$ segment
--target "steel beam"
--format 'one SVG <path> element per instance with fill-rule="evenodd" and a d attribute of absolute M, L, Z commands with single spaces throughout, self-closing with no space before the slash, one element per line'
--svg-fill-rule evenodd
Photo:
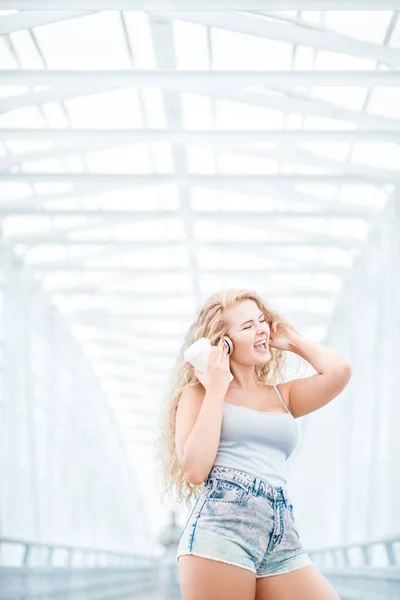
<path fill-rule="evenodd" d="M 86 11 L 62 12 L 52 10 L 50 11 L 28 11 L 14 12 L 0 17 L 0 35 L 3 35 L 22 30 L 53 23 L 56 23 L 78 17 L 82 17 L 92 13 Z M 8 8 L 12 8 L 10 4 Z"/>
<path fill-rule="evenodd" d="M 0 9 L 9 10 L 11 6 L 15 10 L 146 10 L 231 10 L 263 11 L 304 10 L 339 11 L 392 10 L 400 10 L 400 0 L 246 0 L 117 0 L 11 0 L 0 0 Z"/>
<path fill-rule="evenodd" d="M 226 151 L 259 158 L 266 158 L 299 165 L 315 165 L 343 173 L 384 179 L 388 175 L 392 175 L 390 170 L 347 162 L 329 158 L 314 152 L 293 146 L 293 144 L 286 144 L 282 147 L 272 149 L 259 146 L 254 147 L 247 144 L 220 139 L 217 135 L 214 140 L 211 134 L 208 139 L 204 138 L 200 143 L 204 143 L 211 146 L 216 151 Z M 14 154 L 0 159 L 0 171 L 7 171 L 11 166 L 23 164 L 32 160 L 39 160 L 64 156 L 76 151 L 84 154 L 92 150 L 95 145 L 96 151 L 101 150 L 107 151 L 111 146 L 115 146 L 116 142 L 87 141 L 81 140 L 78 147 L 68 142 L 63 144 L 58 142 L 48 149 L 44 150 L 28 152 L 24 154 Z M 188 138 L 188 141 L 172 142 L 176 154 L 184 153 L 183 147 L 176 148 L 176 144 L 191 143 Z M 187 175 L 187 171 L 180 169 L 174 169 L 180 175 Z M 397 134 L 391 134 L 391 142 L 396 141 Z M 166 90 L 163 94 L 169 94 Z"/>
<path fill-rule="evenodd" d="M 269 174 L 190 174 L 165 174 L 151 173 L 145 174 L 101 172 L 97 173 L 79 173 L 69 172 L 59 173 L 25 172 L 12 173 L 4 171 L 0 173 L 0 181 L 17 182 L 33 182 L 87 184 L 111 185 L 115 184 L 131 186 L 173 184 L 183 184 L 200 187 L 204 185 L 225 185 L 247 184 L 256 185 L 303 184 L 307 185 L 312 184 L 364 184 L 373 183 L 381 185 L 385 183 L 400 184 L 400 172 L 396 170 L 391 171 L 386 170 L 383 177 L 371 177 L 352 174 L 283 174 L 279 173 Z"/>
<path fill-rule="evenodd" d="M 380 211 L 376 209 L 352 207 L 341 207 L 337 210 L 321 211 L 287 211 L 267 210 L 256 212 L 239 211 L 235 212 L 229 211 L 224 212 L 210 211 L 195 212 L 193 216 L 197 221 L 202 220 L 224 222 L 233 222 L 238 224 L 285 219 L 304 219 L 308 220 L 321 219 L 353 219 L 372 220 Z M 5 211 L 0 209 L 0 217 L 41 217 L 46 216 L 53 217 L 92 217 L 96 219 L 105 219 L 111 221 L 115 219 L 129 219 L 135 222 L 142 221 L 166 219 L 182 219 L 181 211 L 164 211 L 102 210 L 75 209 L 71 210 L 62 209 L 58 210 L 37 209 L 33 207 Z"/>
<path fill-rule="evenodd" d="M 257 91 L 229 88 L 223 85 L 204 85 L 195 84 L 191 81 L 187 80 L 179 86 L 169 86 L 170 88 L 184 92 L 199 94 L 207 97 L 275 109 L 285 112 L 294 112 L 304 115 L 312 115 L 347 121 L 358 125 L 362 128 L 387 128 L 391 131 L 400 131 L 400 122 L 393 118 L 375 114 L 360 113 L 359 111 L 342 108 L 321 99 L 304 94 L 264 94 L 263 90 Z M 16 96 L 0 99 L 0 113 L 26 106 L 39 106 L 47 102 L 63 100 L 89 94 L 98 93 L 112 89 L 112 86 L 97 81 L 83 82 L 79 85 L 68 88 L 63 86 L 35 92 L 30 92 Z"/>
<path fill-rule="evenodd" d="M 150 294 L 146 295 L 140 294 L 133 290 L 108 290 L 93 286 L 91 288 L 85 287 L 72 287 L 68 289 L 50 289 L 46 291 L 53 296 L 94 296 L 96 299 L 104 297 L 128 297 L 130 301 L 135 300 L 139 302 L 143 301 L 154 302 L 155 294 Z M 268 295 L 274 299 L 301 298 L 319 298 L 331 299 L 337 297 L 337 292 L 333 291 L 321 290 L 311 288 L 308 290 L 291 291 L 276 293 L 272 293 Z M 173 294 L 166 293 L 164 298 L 172 298 L 178 301 L 186 297 L 186 295 L 177 293 Z M 188 299 L 191 301 L 192 297 Z"/>
<path fill-rule="evenodd" d="M 191 198 L 191 190 L 190 185 L 181 185 L 177 189 L 180 211 L 182 215 L 182 224 L 186 239 L 186 249 L 193 281 L 192 283 L 196 305 L 200 310 L 201 300 L 200 280 L 197 247 L 197 242 L 194 229 L 194 213 Z M 158 68 L 176 70 L 177 66 L 175 42 L 175 38 L 172 23 L 168 21 L 149 16 L 149 26 L 156 62 Z M 184 121 L 182 110 L 182 100 L 180 94 L 174 90 L 162 89 L 161 94 L 165 115 L 166 122 L 169 127 L 183 129 Z M 179 145 L 172 144 L 171 151 L 174 172 L 185 178 L 189 176 L 187 150 Z"/>
<path fill-rule="evenodd" d="M 189 275 L 189 270 L 184 268 L 172 268 L 158 269 L 142 268 L 140 269 L 135 266 L 123 266 L 119 265 L 110 266 L 100 265 L 94 266 L 84 265 L 77 267 L 61 264 L 55 267 L 44 264 L 27 264 L 30 270 L 37 272 L 60 271 L 88 273 L 123 274 L 134 276 L 140 276 Z M 323 265 L 307 266 L 305 269 L 300 263 L 298 268 L 288 267 L 282 265 L 274 267 L 267 267 L 260 269 L 202 269 L 200 275 L 212 275 L 225 276 L 229 275 L 250 277 L 252 275 L 261 275 L 271 273 L 326 273 L 338 274 L 343 275 L 351 269 L 348 267 L 338 267 Z"/>
<path fill-rule="evenodd" d="M 42 85 L 47 86 L 71 86 L 91 83 L 96 84 L 100 82 L 112 87 L 147 86 L 181 85 L 187 81 L 201 84 L 246 87 L 259 85 L 275 88 L 291 88 L 296 86 L 385 87 L 398 87 L 400 83 L 400 71 L 396 70 L 381 71 L 375 70 L 294 70 L 280 71 L 276 70 L 254 71 L 233 71 L 202 70 L 195 71 L 173 70 L 61 70 L 39 69 L 2 69 L 0 73 L 0 85 L 11 86 L 15 85 L 32 86 Z"/>
<path fill-rule="evenodd" d="M 90 142 L 100 142 L 104 141 L 121 144 L 163 142 L 182 144 L 212 144 L 219 142 L 233 144 L 273 142 L 280 144 L 301 143 L 307 141 L 329 142 L 352 141 L 376 141 L 400 142 L 400 131 L 394 131 L 378 129 L 364 130 L 359 129 L 333 130 L 278 130 L 274 129 L 252 130 L 194 130 L 172 129 L 65 129 L 61 128 L 49 129 L 29 129 L 2 128 L 0 132 L 0 140 L 41 140 L 57 142 L 69 145 Z"/>
<path fill-rule="evenodd" d="M 38 237 L 34 240 L 29 237 L 25 238 L 23 236 L 3 238 L 2 242 L 9 245 L 22 244 L 32 246 L 55 245 L 82 246 L 112 246 L 124 248 L 131 250 L 147 250 L 175 248 L 186 244 L 186 240 L 144 241 L 133 240 L 109 239 L 95 240 L 97 239 L 67 239 L 52 235 L 48 237 Z M 229 241 L 221 241 L 205 242 L 197 241 L 197 246 L 218 250 L 243 251 L 261 251 L 267 247 L 282 247 L 286 248 L 293 247 L 328 247 L 348 249 L 350 250 L 358 247 L 359 242 L 354 240 L 322 240 L 318 239 L 314 240 L 311 236 L 309 240 L 287 240 L 283 239 L 279 240 L 270 239 L 263 241 L 259 241 L 251 240 L 239 242 Z"/>

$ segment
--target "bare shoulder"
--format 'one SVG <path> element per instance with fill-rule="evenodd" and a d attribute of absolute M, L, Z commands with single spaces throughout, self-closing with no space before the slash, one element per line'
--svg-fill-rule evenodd
<path fill-rule="evenodd" d="M 289 411 L 290 411 L 290 403 L 289 399 L 290 387 L 291 382 L 289 380 L 288 382 L 280 383 L 275 386 L 279 391 L 285 404 Z"/>
<path fill-rule="evenodd" d="M 182 391 L 176 411 L 176 421 L 175 446 L 178 460 L 183 472 L 184 470 L 183 466 L 184 448 L 187 439 L 195 423 L 202 405 L 205 395 L 205 388 L 199 383 L 195 385 L 187 387 Z"/>
<path fill-rule="evenodd" d="M 186 387 L 182 392 L 178 404 L 177 411 L 181 410 L 183 412 L 192 411 L 200 408 L 205 396 L 205 390 L 201 383 L 197 383 L 196 385 L 191 385 Z"/>

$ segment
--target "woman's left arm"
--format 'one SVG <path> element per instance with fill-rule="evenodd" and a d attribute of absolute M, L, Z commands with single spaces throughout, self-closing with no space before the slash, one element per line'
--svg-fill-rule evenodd
<path fill-rule="evenodd" d="M 301 417 L 322 407 L 339 395 L 349 382 L 352 374 L 351 364 L 343 357 L 332 349 L 310 341 L 300 336 L 289 344 L 289 350 L 297 354 L 310 363 L 318 373 L 309 377 L 296 379 L 288 382 L 289 407 L 295 418 Z"/>
<path fill-rule="evenodd" d="M 280 328 L 278 324 L 279 333 L 274 326 L 276 333 L 271 332 L 271 339 L 272 345 L 293 352 L 307 361 L 318 373 L 305 378 L 300 378 L 278 385 L 288 398 L 289 409 L 295 418 L 308 414 L 322 407 L 338 396 L 350 381 L 352 373 L 352 367 L 347 359 L 334 350 L 317 343 L 312 342 L 301 335 L 294 334 L 290 328 L 284 326 Z"/>

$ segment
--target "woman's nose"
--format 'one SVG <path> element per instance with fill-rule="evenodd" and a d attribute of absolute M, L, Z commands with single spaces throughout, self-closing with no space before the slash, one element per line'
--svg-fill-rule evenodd
<path fill-rule="evenodd" d="M 261 335 L 264 333 L 268 335 L 269 335 L 270 331 L 270 330 L 269 326 L 264 324 L 260 324 L 260 326 L 257 331 L 257 335 Z"/>

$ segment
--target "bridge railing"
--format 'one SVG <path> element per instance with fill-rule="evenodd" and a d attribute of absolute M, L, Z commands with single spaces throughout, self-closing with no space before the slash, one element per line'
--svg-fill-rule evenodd
<path fill-rule="evenodd" d="M 400 565 L 400 534 L 395 534 L 390 536 L 381 537 L 374 540 L 348 544 L 314 550 L 307 550 L 312 561 L 323 567 L 352 567 L 357 566 L 388 567 Z"/>
<path fill-rule="evenodd" d="M 307 550 L 311 559 L 332 584 L 342 600 L 400 600 L 400 535 L 396 534 L 368 541 L 314 550 Z"/>
<path fill-rule="evenodd" d="M 0 600 L 28 600 L 32 599 L 49 600 L 129 600 L 141 597 L 145 594 L 154 599 L 159 598 L 160 590 L 160 558 L 149 555 L 54 544 L 50 544 L 0 537 Z"/>
<path fill-rule="evenodd" d="M 54 544 L 49 544 L 5 537 L 0 537 L 0 565 L 19 566 L 62 566 L 66 567 L 113 566 L 134 566 L 145 565 L 154 560 L 154 556 L 137 553 L 119 552 L 94 548 Z"/>

